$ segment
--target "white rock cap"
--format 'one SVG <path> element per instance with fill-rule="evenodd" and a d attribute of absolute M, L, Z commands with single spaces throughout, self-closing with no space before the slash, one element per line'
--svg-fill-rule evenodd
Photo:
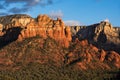
<path fill-rule="evenodd" d="M 104 22 L 109 22 L 109 19 L 105 19 Z"/>

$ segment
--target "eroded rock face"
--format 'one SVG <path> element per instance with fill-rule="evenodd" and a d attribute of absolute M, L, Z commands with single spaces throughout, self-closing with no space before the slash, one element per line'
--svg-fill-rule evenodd
<path fill-rule="evenodd" d="M 106 51 L 102 49 L 99 49 L 93 45 L 88 43 L 87 40 L 78 41 L 80 40 L 75 40 L 76 43 L 73 44 L 75 44 L 74 48 L 71 48 L 71 51 L 67 54 L 66 55 L 66 64 L 69 65 L 73 65 L 73 64 L 78 66 L 78 68 L 82 69 L 86 69 L 84 70 L 91 68 L 93 69 L 98 68 L 106 69 L 110 69 L 110 65 L 114 65 L 115 67 L 120 68 L 120 56 L 117 52 L 113 51 Z"/>
<path fill-rule="evenodd" d="M 40 15 L 38 16 L 36 22 L 35 20 L 30 22 L 26 27 L 26 29 L 22 31 L 20 35 L 19 36 L 18 40 L 21 40 L 22 37 L 23 39 L 26 38 L 32 37 L 38 35 L 44 38 L 48 37 L 48 36 L 52 38 L 61 43 L 63 43 L 64 46 L 68 47 L 69 45 L 69 41 L 71 41 L 71 35 L 70 28 L 68 27 L 65 28 L 64 24 L 61 19 L 58 18 L 57 20 L 53 20 L 46 15 Z M 65 40 L 66 40 L 66 42 L 62 42 Z"/>
<path fill-rule="evenodd" d="M 4 16 L 0 17 L 0 22 L 3 26 L 3 29 L 7 29 L 13 27 L 19 26 L 20 27 L 25 27 L 33 18 L 28 15 L 24 14 L 15 14 L 17 15 L 12 15 Z"/>
<path fill-rule="evenodd" d="M 76 34 L 75 35 L 73 34 L 73 38 L 74 40 L 77 36 L 79 39 L 79 40 L 86 39 L 91 43 L 94 44 L 98 45 L 97 46 L 106 50 L 114 50 L 120 53 L 120 50 L 117 48 L 120 48 L 120 29 L 115 27 L 111 27 L 113 26 L 108 22 L 106 21 L 102 21 L 102 22 L 88 26 L 83 28 L 82 26 L 76 27 L 78 26 L 74 27 L 74 30 L 70 30 L 73 31 L 75 30 Z M 71 29 L 73 29 L 72 27 Z M 75 32 L 71 32 L 73 33 Z"/>
<path fill-rule="evenodd" d="M 109 43 L 120 44 L 120 40 L 119 36 L 120 38 L 119 31 L 117 29 L 113 28 L 111 24 L 107 22 L 101 22 L 100 25 L 98 25 L 95 29 L 95 33 L 94 40 L 97 41 L 101 41 L 105 43 Z M 103 39 L 104 41 L 101 40 Z M 102 39 L 100 39 L 101 37 Z M 102 37 L 103 37 L 104 38 L 102 38 Z"/>
<path fill-rule="evenodd" d="M 107 53 L 103 50 L 101 50 L 100 53 L 100 60 L 102 63 L 105 59 L 105 57 Z"/>
<path fill-rule="evenodd" d="M 82 39 L 87 38 L 89 40 L 94 40 L 94 42 L 109 43 L 120 44 L 120 39 L 119 38 L 120 34 L 119 36 L 119 30 L 116 29 L 112 27 L 112 25 L 108 22 L 107 22 L 101 21 L 103 22 L 93 25 L 89 26 L 85 29 L 81 30 L 82 31 L 78 30 L 81 31 L 77 33 L 80 35 L 81 33 L 81 38 L 84 38 Z"/>
<path fill-rule="evenodd" d="M 4 16 L 0 17 L 0 25 L 1 23 L 0 28 L 0 37 L 4 37 L 4 41 L 7 40 L 7 41 L 12 40 L 13 40 L 11 36 L 10 38 L 10 35 L 14 36 L 15 35 L 18 33 L 19 33 L 21 32 L 17 29 L 16 28 L 24 29 L 28 23 L 32 20 L 34 19 L 28 15 L 24 14 L 15 14 L 17 15 L 12 15 Z M 18 36 L 15 36 L 15 40 L 17 37 Z"/>
<path fill-rule="evenodd" d="M 107 59 L 113 63 L 116 67 L 120 68 L 120 55 L 114 51 L 110 51 L 110 53 L 108 55 Z"/>
<path fill-rule="evenodd" d="M 3 34 L 2 32 L 3 26 L 4 25 L 0 24 L 0 36 L 4 35 Z"/>
<path fill-rule="evenodd" d="M 1 22 L 0 28 L 1 32 L 0 30 L 1 33 L 0 34 L 2 37 L 3 35 L 5 39 L 3 39 L 8 41 L 12 39 L 12 37 L 10 37 L 11 32 L 14 37 L 14 34 L 16 34 L 15 30 L 13 29 L 17 27 L 18 28 L 20 28 L 19 32 L 18 30 L 19 35 L 18 36 L 17 35 L 15 39 L 17 38 L 18 41 L 22 41 L 23 39 L 32 37 L 36 36 L 40 36 L 44 38 L 50 37 L 54 39 L 64 46 L 67 47 L 69 46 L 69 42 L 70 42 L 72 38 L 71 37 L 71 32 L 69 27 L 65 27 L 65 26 L 62 20 L 59 18 L 56 20 L 51 19 L 51 18 L 46 15 L 40 15 L 35 19 L 34 19 L 27 15 L 12 15 L 8 16 L 0 17 L 0 24 Z M 8 33 L 9 30 L 9 34 Z M 6 35 L 7 33 L 8 35 Z"/>

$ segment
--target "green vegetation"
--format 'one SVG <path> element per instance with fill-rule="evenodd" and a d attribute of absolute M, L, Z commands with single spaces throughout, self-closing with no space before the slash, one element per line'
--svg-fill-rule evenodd
<path fill-rule="evenodd" d="M 39 65 L 41 64 L 35 63 L 29 63 L 28 65 L 19 70 L 13 71 L 0 71 L 0 80 L 106 80 L 104 79 L 108 80 L 115 79 L 116 75 L 112 75 L 114 74 L 111 72 L 115 72 L 117 70 L 111 71 L 107 71 L 103 70 L 102 71 L 92 70 L 83 71 L 79 70 L 76 70 L 71 67 L 57 67 L 53 65 L 49 64 Z"/>
<path fill-rule="evenodd" d="M 3 56 L 4 59 L 4 57 L 10 61 L 12 62 L 12 63 L 8 65 L 4 65 L 0 64 L 0 80 L 112 80 L 116 79 L 117 73 L 119 70 L 115 68 L 111 70 L 101 69 L 102 68 L 92 69 L 82 70 L 74 67 L 74 65 L 70 65 L 66 66 L 64 62 L 65 61 L 61 59 L 66 57 L 63 57 L 72 50 L 76 49 L 76 53 L 78 54 L 82 53 L 82 50 L 84 51 L 87 48 L 85 47 L 82 49 L 82 47 L 78 45 L 76 45 L 71 43 L 72 47 L 71 45 L 70 48 L 66 48 L 62 47 L 54 40 L 50 38 L 45 39 L 41 39 L 43 38 L 37 36 L 32 38 L 26 39 L 24 41 L 20 42 L 13 42 L 1 49 L 0 52 L 0 53 L 3 52 L 7 53 Z M 111 67 L 113 67 L 112 65 Z"/>

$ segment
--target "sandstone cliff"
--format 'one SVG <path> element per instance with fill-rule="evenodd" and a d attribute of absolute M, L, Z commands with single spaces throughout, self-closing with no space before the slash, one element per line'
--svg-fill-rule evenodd
<path fill-rule="evenodd" d="M 103 21 L 102 22 L 88 26 L 87 26 L 83 28 L 82 26 L 78 26 L 73 28 L 71 30 L 73 31 L 74 28 L 74 30 L 76 34 L 73 35 L 73 39 L 75 39 L 77 36 L 80 40 L 84 39 L 87 39 L 90 43 L 94 44 L 101 48 L 103 48 L 107 50 L 115 50 L 120 53 L 120 49 L 119 51 L 120 45 L 119 47 L 120 43 L 120 29 L 112 26 L 109 22 Z"/>
<path fill-rule="evenodd" d="M 50 37 L 54 39 L 64 46 L 67 47 L 69 46 L 69 42 L 71 41 L 71 34 L 70 29 L 69 27 L 65 27 L 65 26 L 62 20 L 58 18 L 57 20 L 54 20 L 50 18 L 46 15 L 40 15 L 36 18 L 34 19 L 31 17 L 27 15 L 22 15 L 18 14 L 20 15 L 12 15 L 1 17 L 0 18 L 0 35 L 4 40 L 5 41 L 17 40 L 16 39 L 19 41 L 22 41 L 23 39 L 32 37 L 36 36 L 40 36 L 44 38 Z"/>
<path fill-rule="evenodd" d="M 24 27 L 30 22 L 33 18 L 28 15 L 24 14 L 15 14 L 17 15 L 12 15 L 4 16 L 0 17 L 0 24 L 4 25 L 3 26 L 3 29 L 6 29 L 17 26 Z"/>

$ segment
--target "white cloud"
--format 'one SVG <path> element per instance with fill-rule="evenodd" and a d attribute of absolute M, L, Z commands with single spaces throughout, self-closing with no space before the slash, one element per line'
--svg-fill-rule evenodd
<path fill-rule="evenodd" d="M 67 20 L 69 21 L 64 21 L 65 25 L 68 26 L 80 26 L 81 25 L 79 21 L 73 20 Z"/>
<path fill-rule="evenodd" d="M 57 10 L 59 11 L 51 11 L 49 14 L 50 17 L 54 19 L 58 18 L 62 18 L 63 16 L 63 14 L 61 10 Z"/>

